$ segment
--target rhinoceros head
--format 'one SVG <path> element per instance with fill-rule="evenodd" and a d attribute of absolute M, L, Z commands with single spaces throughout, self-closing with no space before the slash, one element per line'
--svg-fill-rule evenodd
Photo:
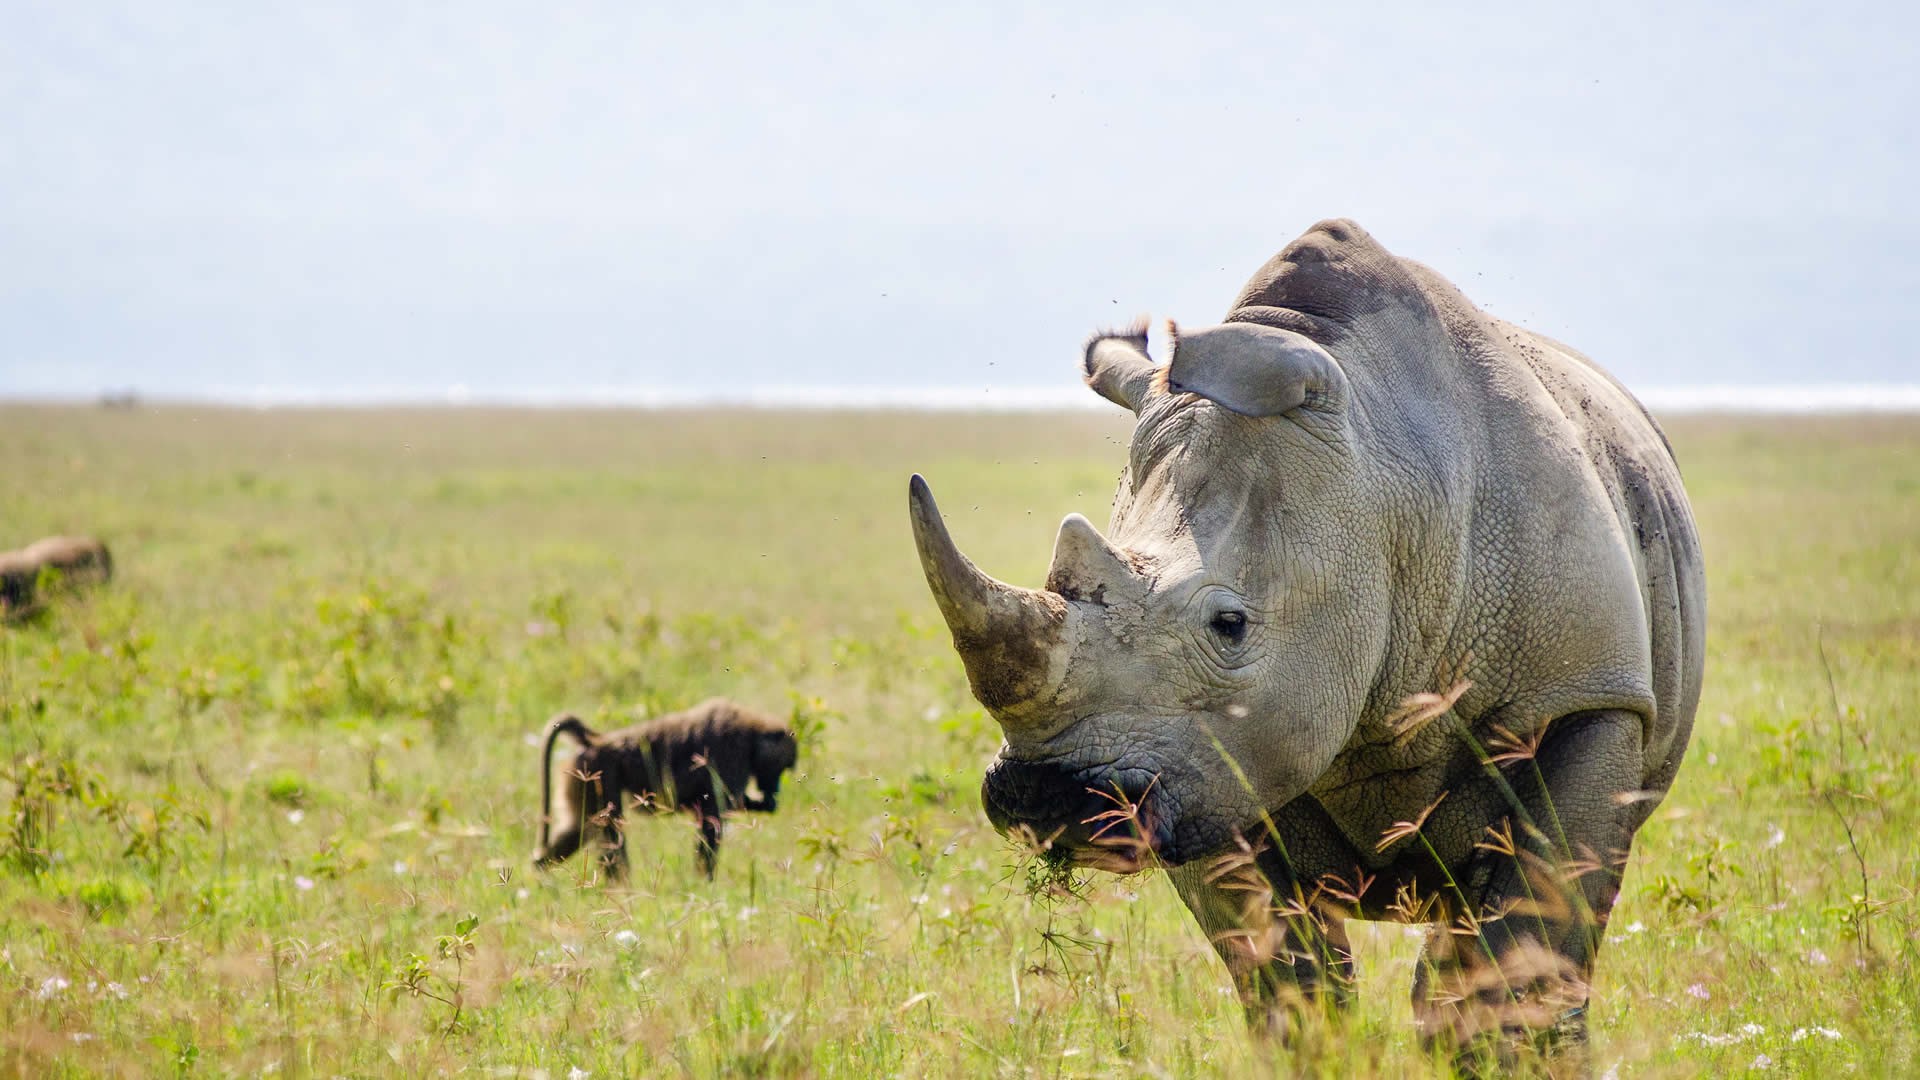
<path fill-rule="evenodd" d="M 977 696 L 1001 724 L 1006 739 L 982 786 L 988 817 L 1003 831 L 1025 828 L 1088 864 L 1118 870 L 1184 862 L 1258 835 L 1263 817 L 1319 780 L 1353 732 L 1388 625 L 1386 546 L 1379 539 L 1379 481 L 1366 478 L 1357 457 L 1345 375 L 1330 352 L 1300 332 L 1252 322 L 1232 322 L 1184 334 L 1167 324 L 1170 354 L 1156 364 L 1144 328 L 1097 336 L 1086 348 L 1082 374 L 1093 389 L 1139 416 L 1107 536 L 1077 513 L 1062 522 L 1043 589 L 1016 588 L 982 573 L 954 546 L 925 482 L 915 475 L 910 488 L 911 515 L 922 565 Z"/>

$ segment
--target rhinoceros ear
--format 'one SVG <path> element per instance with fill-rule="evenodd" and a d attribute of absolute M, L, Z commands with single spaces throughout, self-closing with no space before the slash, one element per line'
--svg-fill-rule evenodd
<path fill-rule="evenodd" d="M 1082 363 L 1082 377 L 1089 386 L 1104 398 L 1138 413 L 1152 392 L 1156 367 L 1148 354 L 1147 322 L 1143 320 L 1125 330 L 1096 334 L 1085 346 Z"/>
<path fill-rule="evenodd" d="M 1301 407 L 1335 413 L 1345 406 L 1347 381 L 1337 362 L 1317 343 L 1297 332 L 1257 324 L 1232 322 L 1195 331 L 1175 331 L 1173 354 L 1164 372 L 1164 388 L 1171 393 L 1196 393 L 1234 412 L 1257 417 L 1276 416 Z"/>

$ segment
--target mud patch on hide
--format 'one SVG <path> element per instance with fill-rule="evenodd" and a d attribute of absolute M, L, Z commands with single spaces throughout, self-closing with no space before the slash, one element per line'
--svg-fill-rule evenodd
<path fill-rule="evenodd" d="M 961 654 L 975 698 L 990 709 L 1007 708 L 1031 699 L 1048 688 L 1054 652 L 1061 647 L 1067 602 L 1057 595 L 1038 593 L 1037 598 L 1046 605 L 1048 617 L 1041 634 L 1028 634 L 1029 627 L 1014 627 L 1005 632 L 991 630 L 984 634 L 954 632 L 955 650 Z"/>

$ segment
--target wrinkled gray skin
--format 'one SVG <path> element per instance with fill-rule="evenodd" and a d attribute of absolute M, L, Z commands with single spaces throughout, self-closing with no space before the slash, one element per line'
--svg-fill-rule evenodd
<path fill-rule="evenodd" d="M 1686 747 L 1701 685 L 1705 593 L 1699 542 L 1672 452 L 1651 417 L 1618 383 L 1573 349 L 1482 313 L 1429 268 L 1390 254 L 1351 221 L 1318 224 L 1254 274 L 1220 327 L 1178 332 L 1171 356 L 1148 357 L 1144 332 L 1101 335 L 1088 344 L 1083 373 L 1094 390 L 1139 414 L 1106 537 L 1076 514 L 1063 523 L 1044 590 L 1017 589 L 984 576 L 955 549 L 919 477 L 909 499 L 923 565 L 977 693 L 1006 734 L 982 790 L 989 817 L 1002 831 L 1026 827 L 1090 865 L 1125 871 L 1158 862 L 1230 967 L 1255 1020 L 1285 1028 L 1288 1008 L 1346 986 L 1344 917 L 1435 920 L 1415 997 L 1425 1033 L 1466 1043 L 1504 1026 L 1508 1037 L 1582 1036 L 1586 981 L 1634 834 L 1667 790 Z M 1209 883 L 1244 842 L 1280 903 L 1304 900 L 1326 917 L 1280 919 L 1228 879 Z M 1097 813 L 1116 805 L 1093 790 L 1137 803 L 1140 847 L 1099 843 Z M 1557 963 L 1560 988 L 1532 1011 L 1496 1008 L 1531 993 L 1523 957 L 1543 955 Z M 1403 701 L 1453 688 L 1471 683 L 1440 715 L 1406 729 Z M 1444 920 L 1508 911 L 1485 928 L 1485 949 L 1456 948 Z M 1581 868 L 1560 906 L 1527 853 Z M 1499 728 L 1536 747 L 1531 758 L 1485 763 L 1507 743 Z M 1519 857 L 1476 846 L 1504 824 L 1518 836 Z M 1382 846 L 1383 834 L 1438 802 L 1419 833 Z M 1427 911 L 1389 910 L 1403 885 L 1434 901 Z M 1486 954 L 1507 970 L 1488 991 Z M 1541 908 L 1514 911 L 1531 889 Z"/>

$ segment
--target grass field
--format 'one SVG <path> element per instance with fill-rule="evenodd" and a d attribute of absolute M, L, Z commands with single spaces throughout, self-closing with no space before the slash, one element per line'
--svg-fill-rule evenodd
<path fill-rule="evenodd" d="M 908 472 L 930 476 L 963 549 L 1003 579 L 1037 585 L 1059 517 L 1076 509 L 1102 523 L 1128 431 L 1118 411 L 1064 417 L 593 412 L 96 410 L 0 407 L 0 547 L 59 531 L 97 532 L 114 546 L 118 579 L 0 634 L 0 1061 L 7 1075 L 960 1076 L 1431 1075 L 1411 1031 L 1407 989 L 1417 942 L 1398 926 L 1360 927 L 1361 1001 L 1338 1041 L 1304 1064 L 1248 1039 L 1222 969 L 1165 882 L 1098 878 L 1085 900 L 1030 898 L 1016 854 L 985 825 L 976 788 L 998 734 L 972 700 L 915 562 L 904 504 Z M 1706 689 L 1691 752 L 1671 797 L 1644 831 L 1601 957 L 1594 1002 L 1595 1067 L 1625 1076 L 1920 1074 L 1920 419 L 1752 419 L 1670 422 L 1708 551 L 1711 629 Z M 810 733 L 780 814 L 733 819 L 714 884 L 699 878 L 686 819 L 630 820 L 631 882 L 599 884 L 583 859 L 547 876 L 529 871 L 539 781 L 532 735 L 563 706 L 606 726 L 717 693 L 795 716 Z"/>

